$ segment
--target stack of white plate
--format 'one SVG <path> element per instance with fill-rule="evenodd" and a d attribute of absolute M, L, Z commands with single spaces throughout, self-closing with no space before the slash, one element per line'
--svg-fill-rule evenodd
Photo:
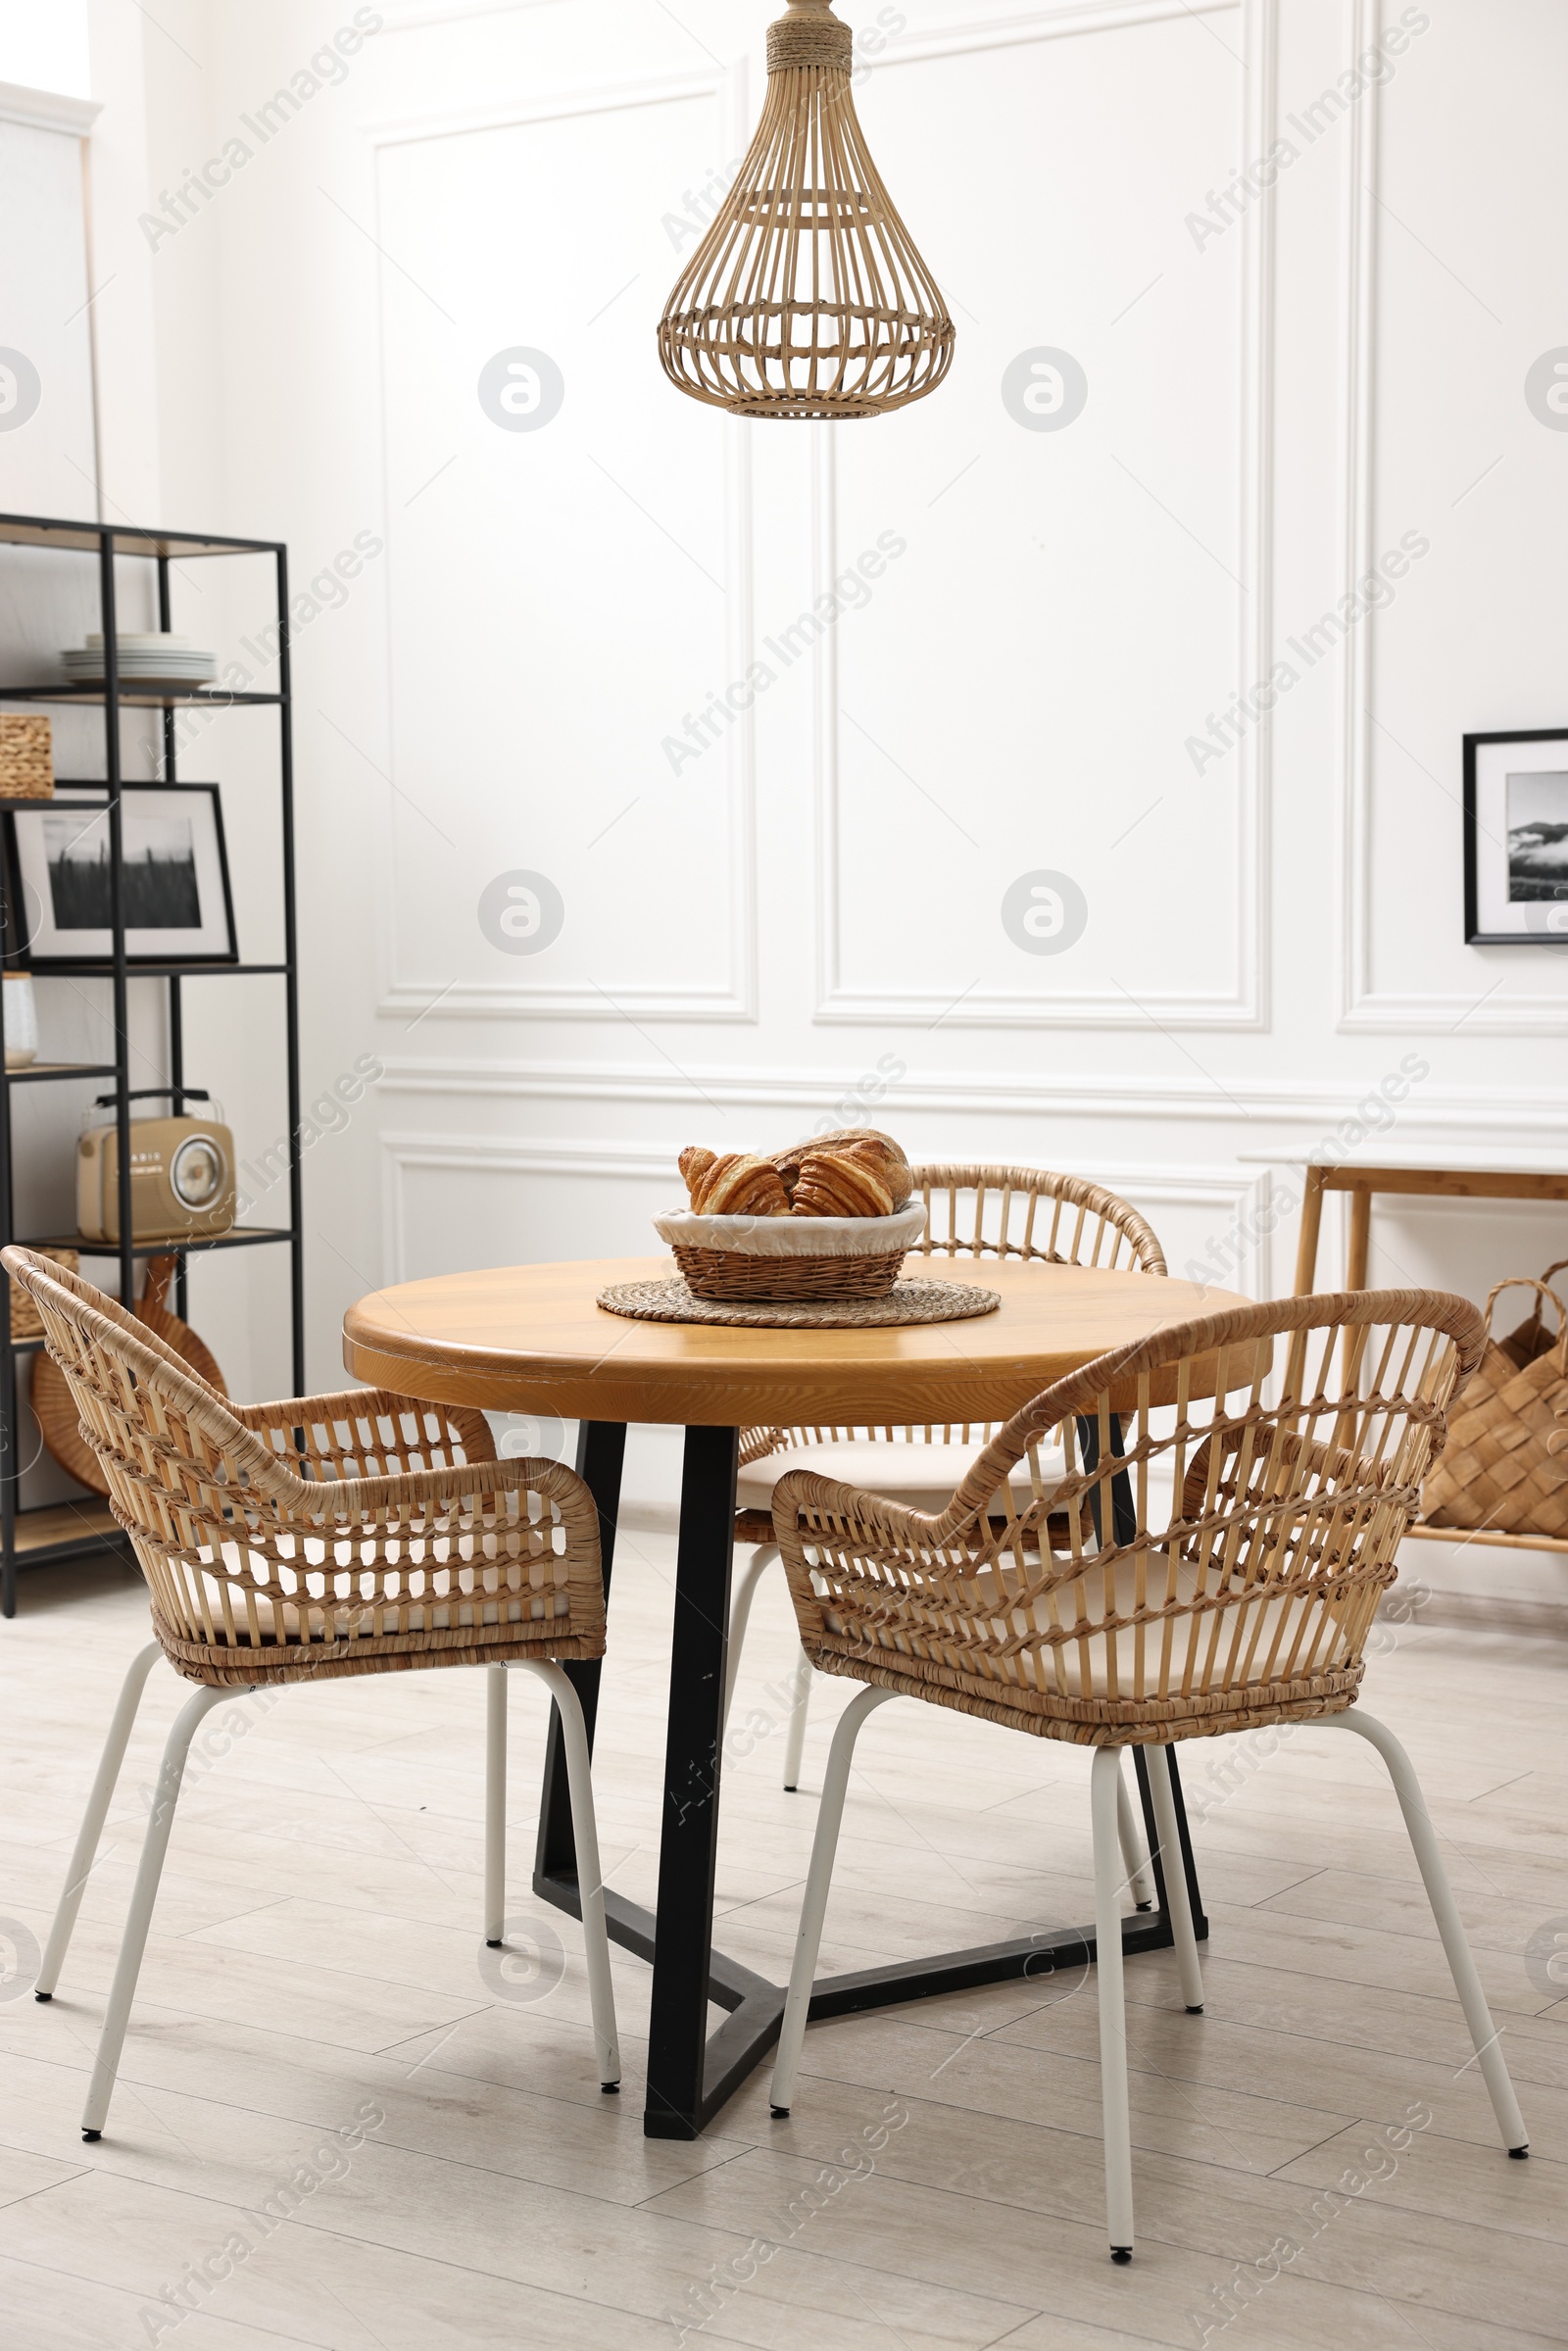
<path fill-rule="evenodd" d="M 163 685 L 172 689 L 210 683 L 217 678 L 217 662 L 214 654 L 193 649 L 188 638 L 165 632 L 123 632 L 117 637 L 119 675 L 123 686 Z M 93 633 L 82 648 L 62 650 L 60 659 L 69 680 L 85 684 L 102 684 L 105 671 L 103 635 Z"/>

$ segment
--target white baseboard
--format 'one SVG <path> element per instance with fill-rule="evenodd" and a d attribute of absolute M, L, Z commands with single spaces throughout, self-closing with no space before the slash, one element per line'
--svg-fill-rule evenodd
<path fill-rule="evenodd" d="M 1425 1624 L 1443 1620 L 1432 1612 L 1441 1604 L 1451 1620 L 1483 1625 L 1488 1605 L 1525 1606 L 1545 1611 L 1568 1634 L 1568 1553 L 1525 1550 L 1469 1543 L 1457 1533 L 1452 1543 L 1429 1537 L 1405 1543 L 1399 1555 L 1399 1589 L 1408 1592 L 1420 1586 L 1433 1596 L 1420 1610 L 1416 1621 Z M 1447 1603 L 1463 1603 L 1454 1615 Z"/>

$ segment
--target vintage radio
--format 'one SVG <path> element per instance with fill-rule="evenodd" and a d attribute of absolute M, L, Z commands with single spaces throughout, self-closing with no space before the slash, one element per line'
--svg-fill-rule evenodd
<path fill-rule="evenodd" d="M 235 1221 L 235 1163 L 231 1131 L 216 1115 L 134 1118 L 130 1131 L 131 1234 L 135 1243 L 206 1239 L 226 1231 Z M 119 1136 L 116 1124 L 87 1126 L 79 1140 L 77 1161 L 77 1224 L 82 1239 L 119 1244 Z M 135 1091 L 130 1100 L 172 1099 L 167 1089 Z M 206 1093 L 186 1088 L 180 1100 L 209 1102 Z M 100 1098 L 94 1109 L 113 1108 L 115 1097 Z"/>

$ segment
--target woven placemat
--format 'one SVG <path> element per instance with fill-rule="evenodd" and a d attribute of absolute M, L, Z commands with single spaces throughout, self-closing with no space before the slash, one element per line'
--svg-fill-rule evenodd
<path fill-rule="evenodd" d="M 597 1304 L 614 1314 L 652 1321 L 789 1328 L 860 1328 L 945 1322 L 987 1314 L 1001 1307 L 1001 1295 L 983 1288 L 915 1278 L 900 1280 L 884 1298 L 841 1300 L 719 1302 L 697 1298 L 682 1278 L 615 1285 L 599 1293 Z"/>

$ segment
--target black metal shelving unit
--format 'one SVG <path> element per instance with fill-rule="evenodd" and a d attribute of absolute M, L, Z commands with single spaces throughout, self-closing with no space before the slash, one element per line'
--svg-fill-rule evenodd
<path fill-rule="evenodd" d="M 111 961 L 50 962 L 37 975 L 110 977 L 112 984 L 113 1062 L 42 1063 L 4 1073 L 0 1085 L 0 1245 L 16 1239 L 118 1259 L 122 1298 L 134 1298 L 136 1260 L 172 1253 L 177 1257 L 175 1311 L 187 1314 L 187 1256 L 222 1249 L 285 1245 L 289 1251 L 294 1394 L 305 1389 L 298 974 L 287 554 L 283 543 L 0 514 L 0 544 L 95 556 L 106 672 L 102 686 L 63 682 L 0 686 L 0 703 L 103 707 L 106 774 L 95 789 L 107 799 L 113 953 Z M 277 710 L 285 959 L 281 963 L 127 962 L 123 920 L 121 712 L 131 709 L 163 711 L 163 780 L 176 782 L 176 711 L 185 706 Z M 171 1094 L 176 1114 L 184 1109 L 184 985 L 193 979 L 283 977 L 288 1106 L 289 1224 L 285 1227 L 236 1228 L 218 1238 L 179 1245 L 134 1243 L 131 1237 L 128 993 L 132 979 L 168 985 Z M 172 628 L 171 564 L 231 556 L 270 558 L 275 578 L 278 692 L 262 693 L 215 688 L 173 693 L 119 680 L 116 560 L 136 559 L 155 563 L 160 629 Z M 14 1219 L 12 1088 L 18 1085 L 107 1080 L 114 1084 L 119 1149 L 119 1246 L 83 1243 L 76 1235 L 18 1236 Z M 39 1350 L 42 1342 L 12 1340 L 10 1282 L 0 1282 L 0 1615 L 15 1616 L 18 1561 L 35 1565 L 76 1557 L 123 1540 L 106 1504 L 87 1499 L 24 1512 L 18 1509 L 21 1456 L 17 1427 L 17 1359 Z"/>

